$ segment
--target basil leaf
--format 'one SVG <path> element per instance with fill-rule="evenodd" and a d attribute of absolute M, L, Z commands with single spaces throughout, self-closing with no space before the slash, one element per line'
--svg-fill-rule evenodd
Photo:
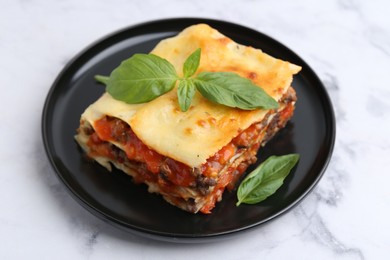
<path fill-rule="evenodd" d="M 238 189 L 237 194 L 238 201 L 236 205 L 238 206 L 242 203 L 250 204 L 254 204 L 260 202 L 264 200 L 271 195 L 275 193 L 278 188 L 282 185 L 284 180 L 287 176 L 293 167 L 295 166 L 299 159 L 299 154 L 288 154 L 290 155 L 278 156 L 271 156 L 265 161 L 257 168 L 248 175 L 241 183 Z"/>
<path fill-rule="evenodd" d="M 198 91 L 206 98 L 217 103 L 231 107 L 235 107 L 247 110 L 251 110 L 259 108 L 268 109 L 273 109 L 278 107 L 278 103 L 261 88 L 255 85 L 249 80 L 231 72 L 201 72 L 195 79 L 195 84 Z"/>
<path fill-rule="evenodd" d="M 171 90 L 174 86 L 178 78 L 174 66 L 166 60 L 155 55 L 151 54 L 135 54 L 130 58 L 122 62 L 111 74 L 107 84 L 106 91 L 114 98 L 131 104 L 142 103 L 150 101 Z"/>
<path fill-rule="evenodd" d="M 191 77 L 197 70 L 199 66 L 201 53 L 201 49 L 199 48 L 191 54 L 186 60 L 183 66 L 183 74 L 185 78 Z"/>
<path fill-rule="evenodd" d="M 174 67 L 169 61 L 152 54 L 136 54 L 127 60 L 123 61 L 111 74 L 110 77 L 98 75 L 94 76 L 96 80 L 106 85 L 106 91 L 114 98 L 132 104 L 142 103 L 150 101 L 164 94 L 172 89 L 179 79 L 182 86 L 178 91 L 178 98 L 181 111 L 188 111 L 196 88 L 205 98 L 222 105 L 248 110 L 258 109 L 256 108 L 270 109 L 277 108 L 279 104 L 261 88 L 255 85 L 249 80 L 231 72 L 203 72 L 193 78 L 189 78 L 196 73 L 200 63 L 201 49 L 197 48 L 186 60 L 183 65 L 183 78 L 178 77 Z"/>
<path fill-rule="evenodd" d="M 103 84 L 107 85 L 109 80 L 109 77 L 108 76 L 96 75 L 94 76 L 95 80 Z"/>
<path fill-rule="evenodd" d="M 177 90 L 178 100 L 181 111 L 186 112 L 189 108 L 194 95 L 196 89 L 194 84 L 192 80 L 181 80 L 179 83 L 179 85 Z"/>

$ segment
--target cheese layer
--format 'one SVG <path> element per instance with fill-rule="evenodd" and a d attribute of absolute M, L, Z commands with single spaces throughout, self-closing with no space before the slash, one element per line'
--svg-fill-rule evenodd
<path fill-rule="evenodd" d="M 175 89 L 147 103 L 139 104 L 128 104 L 114 99 L 107 93 L 87 108 L 81 117 L 93 126 L 95 121 L 106 115 L 118 118 L 128 123 L 139 139 L 150 148 L 165 156 L 172 158 L 191 167 L 197 167 L 204 163 L 242 131 L 254 123 L 262 120 L 267 111 L 261 109 L 249 111 L 223 106 L 211 102 L 196 93 L 189 110 L 181 113 L 178 103 L 176 91 Z M 199 24 L 187 28 L 174 37 L 163 40 L 154 48 L 153 53 L 166 59 L 174 65 L 178 74 L 182 74 L 182 66 L 187 57 L 198 48 L 201 48 L 201 56 L 200 65 L 197 73 L 204 71 L 222 71 L 234 72 L 249 79 L 255 84 L 262 87 L 266 92 L 276 100 L 279 100 L 291 84 L 294 74 L 298 73 L 301 68 L 288 62 L 273 58 L 260 50 L 238 44 L 207 25 Z"/>

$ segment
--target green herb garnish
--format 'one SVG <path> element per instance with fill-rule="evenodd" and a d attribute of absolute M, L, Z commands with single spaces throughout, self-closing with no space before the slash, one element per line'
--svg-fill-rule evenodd
<path fill-rule="evenodd" d="M 251 110 L 260 108 L 267 109 L 273 109 L 278 107 L 278 103 L 261 88 L 255 85 L 249 80 L 231 72 L 202 72 L 194 76 L 199 66 L 201 53 L 200 47 L 188 57 L 183 66 L 183 77 L 178 76 L 173 65 L 165 59 L 152 54 L 136 54 L 124 61 L 115 69 L 114 69 L 109 77 L 98 75 L 94 76 L 96 80 L 106 85 L 106 91 L 114 98 L 132 104 L 142 103 L 150 101 L 168 92 L 174 88 L 177 81 L 179 81 L 177 90 L 178 100 L 181 111 L 187 111 L 189 108 L 196 90 L 197 90 L 206 98 L 216 103 L 231 107 L 234 107 L 246 110 Z"/>
<path fill-rule="evenodd" d="M 299 160 L 299 154 L 288 154 L 290 155 L 278 156 L 271 156 L 265 161 L 261 164 L 244 179 L 239 186 L 237 193 L 238 203 L 237 201 L 236 206 L 238 206 L 242 203 L 251 204 L 255 204 L 260 202 L 264 200 L 271 195 L 275 193 L 278 188 L 282 185 L 284 180 Z"/>

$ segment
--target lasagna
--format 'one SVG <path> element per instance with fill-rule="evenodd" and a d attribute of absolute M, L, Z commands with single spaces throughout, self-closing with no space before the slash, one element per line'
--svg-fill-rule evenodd
<path fill-rule="evenodd" d="M 216 72 L 233 72 L 252 81 L 256 85 L 260 87 L 279 103 L 278 109 L 243 110 L 212 103 L 197 92 L 188 111 L 184 112 L 180 110 L 176 91 L 171 91 L 149 102 L 140 104 L 129 104 L 116 100 L 106 92 L 95 102 L 89 106 L 81 116 L 79 128 L 75 137 L 78 143 L 88 156 L 111 171 L 113 166 L 121 170 L 132 177 L 135 183 L 147 184 L 149 192 L 159 194 L 169 203 L 191 213 L 210 213 L 226 189 L 232 190 L 249 165 L 255 163 L 258 149 L 266 144 L 288 121 L 292 117 L 297 95 L 291 86 L 293 75 L 299 72 L 301 68 L 291 63 L 272 57 L 257 49 L 239 44 L 204 23 L 188 27 L 176 36 L 161 41 L 151 52 L 171 62 L 179 74 L 182 70 L 183 62 L 196 48 L 201 48 L 202 54 L 197 74 L 203 71 Z"/>

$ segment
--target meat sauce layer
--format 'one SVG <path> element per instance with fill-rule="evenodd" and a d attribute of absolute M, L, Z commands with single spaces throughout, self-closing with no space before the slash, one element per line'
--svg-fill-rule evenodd
<path fill-rule="evenodd" d="M 182 163 L 166 157 L 151 149 L 142 142 L 125 122 L 117 118 L 106 116 L 95 122 L 93 129 L 82 129 L 89 137 L 87 144 L 90 149 L 90 157 L 103 156 L 117 162 L 122 163 L 127 160 L 139 162 L 141 166 L 137 171 L 138 175 L 135 179 L 135 182 L 141 182 L 147 181 L 156 183 L 163 192 L 177 196 L 175 186 L 188 187 L 196 189 L 200 194 L 206 197 L 207 204 L 199 210 L 203 213 L 210 213 L 216 202 L 221 196 L 225 188 L 233 189 L 234 185 L 244 172 L 248 166 L 256 161 L 256 153 L 262 142 L 258 142 L 253 145 L 254 140 L 260 140 L 264 139 L 263 143 L 272 137 L 274 133 L 286 123 L 293 113 L 294 107 L 289 103 L 284 109 L 277 114 L 270 124 L 267 125 L 267 117 L 261 122 L 252 125 L 242 132 L 213 156 L 208 159 L 199 169 L 194 169 Z M 218 176 L 218 173 L 228 164 L 230 159 L 237 154 L 243 152 L 243 148 L 247 153 L 247 158 L 241 163 L 233 167 L 228 168 L 225 174 Z M 123 148 L 123 152 L 119 149 L 113 149 L 113 146 L 109 142 L 119 143 Z"/>

